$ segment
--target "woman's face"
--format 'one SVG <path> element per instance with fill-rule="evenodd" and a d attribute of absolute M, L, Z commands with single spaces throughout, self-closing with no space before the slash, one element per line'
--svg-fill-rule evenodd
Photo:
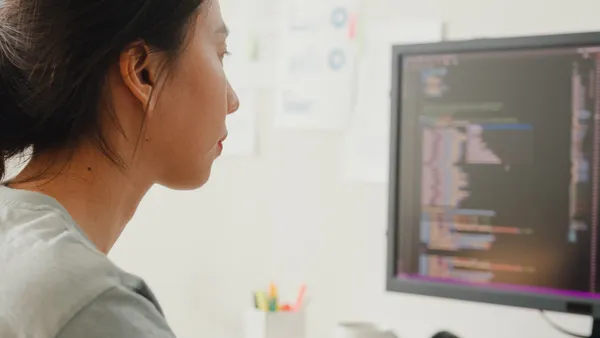
<path fill-rule="evenodd" d="M 223 67 L 223 58 L 227 52 L 226 47 L 227 30 L 223 21 L 218 1 L 211 0 L 203 4 L 195 25 L 190 26 L 189 41 L 168 71 L 168 76 L 156 94 L 156 104 L 147 115 L 145 123 L 145 132 L 139 145 L 142 153 L 143 171 L 149 174 L 156 183 L 175 189 L 193 189 L 201 186 L 208 180 L 213 162 L 221 153 L 226 135 L 226 116 L 238 110 L 239 102 L 225 75 Z"/>

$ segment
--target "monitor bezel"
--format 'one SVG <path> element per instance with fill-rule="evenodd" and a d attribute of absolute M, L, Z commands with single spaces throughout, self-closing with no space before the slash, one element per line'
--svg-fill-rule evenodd
<path fill-rule="evenodd" d="M 506 51 L 510 50 L 573 47 L 600 46 L 600 32 L 586 32 L 555 35 L 529 36 L 467 40 L 393 46 L 392 55 L 390 157 L 388 212 L 386 291 L 388 291 L 482 303 L 589 315 L 600 319 L 600 298 L 590 298 L 528 293 L 503 290 L 487 286 L 466 286 L 395 277 L 396 265 L 396 252 L 398 237 L 399 208 L 400 190 L 399 178 L 401 166 L 399 152 L 400 148 L 402 120 L 401 99 L 402 58 L 406 56 L 428 54 L 449 54 L 467 52 Z"/>

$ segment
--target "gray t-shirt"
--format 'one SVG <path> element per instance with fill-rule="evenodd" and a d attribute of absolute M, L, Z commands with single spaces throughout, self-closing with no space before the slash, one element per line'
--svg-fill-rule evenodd
<path fill-rule="evenodd" d="M 151 291 L 141 279 L 124 272 L 94 247 L 62 206 L 54 199 L 41 194 L 13 189 L 0 185 L 0 338 L 170 338 L 174 337 L 163 316 L 162 311 Z"/>

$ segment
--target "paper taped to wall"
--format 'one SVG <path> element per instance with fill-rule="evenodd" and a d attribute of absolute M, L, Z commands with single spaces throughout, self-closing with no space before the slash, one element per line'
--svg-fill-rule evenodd
<path fill-rule="evenodd" d="M 362 47 L 360 51 L 358 62 L 358 80 L 357 99 L 352 116 L 352 120 L 346 135 L 345 148 L 345 177 L 349 180 L 379 183 L 388 182 L 390 114 L 391 67 L 392 61 L 391 54 L 393 45 L 441 41 L 443 37 L 443 22 L 423 20 L 425 21 L 401 21 L 370 23 L 365 24 L 364 28 Z"/>
<path fill-rule="evenodd" d="M 275 126 L 285 128 L 338 129 L 347 126 L 353 104 L 352 97 L 352 90 L 355 77 L 355 64 L 357 43 L 356 34 L 356 18 L 357 0 L 286 0 L 283 7 L 282 36 L 281 41 L 283 55 L 280 59 L 276 117 Z"/>
<path fill-rule="evenodd" d="M 236 76 L 236 85 L 242 87 L 261 87 L 272 88 L 276 87 L 277 71 L 273 64 L 272 53 L 273 39 L 272 35 L 276 24 L 265 20 L 265 15 L 271 14 L 263 8 L 277 7 L 272 5 L 266 0 L 221 0 L 220 5 L 224 20 L 229 30 L 229 35 L 227 39 L 227 48 L 230 53 L 225 59 L 224 63 L 226 68 L 235 68 L 235 72 L 228 72 L 229 77 Z"/>

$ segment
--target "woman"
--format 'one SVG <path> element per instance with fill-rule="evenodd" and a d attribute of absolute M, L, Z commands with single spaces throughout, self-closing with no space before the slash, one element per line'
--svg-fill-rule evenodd
<path fill-rule="evenodd" d="M 40 0 L 1 0 L 0 8 L 0 175 L 5 176 L 5 161 L 32 148 L 31 161 L 17 176 L 0 186 L 0 337 L 123 338 L 173 337 L 151 292 L 140 279 L 120 271 L 106 256 L 152 184 L 158 184 L 177 189 L 192 189 L 202 186 L 208 179 L 213 161 L 219 156 L 226 136 L 225 117 L 238 109 L 238 100 L 223 72 L 223 59 L 226 54 L 226 30 L 217 0 L 112 0 L 90 1 Z"/>

